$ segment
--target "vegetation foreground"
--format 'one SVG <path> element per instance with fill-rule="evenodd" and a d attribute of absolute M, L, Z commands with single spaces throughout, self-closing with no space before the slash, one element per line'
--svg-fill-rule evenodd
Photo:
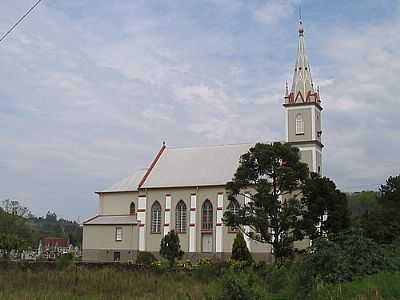
<path fill-rule="evenodd" d="M 389 299 L 400 299 L 400 272 L 382 272 L 350 282 L 338 284 L 320 284 L 312 286 L 302 284 L 300 264 L 293 264 L 279 268 L 273 266 L 251 267 L 243 268 L 230 264 L 205 264 L 194 270 L 149 268 L 139 269 L 135 267 L 110 266 L 92 267 L 70 265 L 62 268 L 58 267 L 54 268 L 42 267 L 29 268 L 17 266 L 2 268 L 0 272 L 0 299 L 153 299 L 301 299 Z M 306 288 L 308 296 L 304 298 Z"/>

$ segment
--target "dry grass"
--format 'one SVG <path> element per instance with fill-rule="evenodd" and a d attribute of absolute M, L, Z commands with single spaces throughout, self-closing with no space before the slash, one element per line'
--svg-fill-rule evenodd
<path fill-rule="evenodd" d="M 89 270 L 85 268 L 78 268 L 72 267 L 64 270 L 45 270 L 41 271 L 19 270 L 0 271 L 0 299 L 69 299 L 67 300 L 76 299 L 205 299 L 207 291 L 212 289 L 212 284 L 200 280 L 188 274 L 171 273 L 159 274 L 148 271 L 122 271 L 111 267 Z"/>

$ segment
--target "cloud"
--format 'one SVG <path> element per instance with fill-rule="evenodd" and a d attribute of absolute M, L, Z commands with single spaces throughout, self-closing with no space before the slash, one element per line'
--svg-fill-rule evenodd
<path fill-rule="evenodd" d="M 294 0 L 269 0 L 265 3 L 254 10 L 254 16 L 257 21 L 269 25 L 273 25 L 278 23 L 282 20 L 293 14 L 296 8 L 300 1 Z"/>
<path fill-rule="evenodd" d="M 173 1 L 141 1 L 112 3 L 100 0 L 93 7 L 88 0 L 65 2 L 46 2 L 3 43 L 0 52 L 0 199 L 8 197 L 20 199 L 38 215 L 50 209 L 70 217 L 88 217 L 96 211 L 97 199 L 93 192 L 111 184 L 135 170 L 147 166 L 165 139 L 170 146 L 214 144 L 281 140 L 284 136 L 284 112 L 282 106 L 285 79 L 290 78 L 296 52 L 297 32 L 294 22 L 285 22 L 294 14 L 297 1 L 229 1 L 221 0 L 187 1 L 178 5 Z M 387 175 L 398 173 L 399 123 L 397 104 L 399 91 L 396 75 L 400 70 L 398 59 L 400 41 L 396 33 L 400 23 L 394 15 L 371 22 L 369 17 L 354 24 L 354 11 L 347 10 L 339 16 L 344 21 L 334 26 L 324 23 L 327 17 L 339 17 L 331 12 L 313 11 L 314 6 L 307 10 L 311 15 L 322 15 L 307 23 L 307 50 L 311 61 L 315 83 L 320 85 L 323 102 L 325 174 L 331 177 L 342 187 L 382 182 Z M 4 29 L 31 4 L 29 0 L 17 1 L 6 0 L 7 10 L 0 11 L 0 29 Z M 357 8 L 357 15 L 368 15 L 366 11 Z"/>

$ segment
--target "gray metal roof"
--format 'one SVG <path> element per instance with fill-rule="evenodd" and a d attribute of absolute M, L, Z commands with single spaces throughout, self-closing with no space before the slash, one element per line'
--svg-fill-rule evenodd
<path fill-rule="evenodd" d="M 214 146 L 207 146 L 188 148 L 165 148 L 165 149 L 148 176 L 141 188 L 179 187 L 196 186 L 207 186 L 224 185 L 231 180 L 239 164 L 240 156 L 248 151 L 254 144 L 247 144 L 238 144 Z"/>
<path fill-rule="evenodd" d="M 137 191 L 139 183 L 143 177 L 147 170 L 148 169 L 142 169 L 137 171 L 133 174 L 125 178 L 114 184 L 110 187 L 98 192 L 98 193 L 119 192 Z"/>
<path fill-rule="evenodd" d="M 136 215 L 100 215 L 83 222 L 83 225 L 134 225 L 138 224 L 138 222 L 136 218 Z"/>

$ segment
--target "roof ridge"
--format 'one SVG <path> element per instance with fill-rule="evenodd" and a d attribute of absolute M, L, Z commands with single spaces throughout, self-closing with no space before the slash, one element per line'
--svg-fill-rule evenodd
<path fill-rule="evenodd" d="M 243 142 L 239 143 L 235 143 L 223 144 L 207 145 L 191 146 L 169 146 L 168 145 L 167 150 L 170 149 L 177 150 L 202 148 L 212 148 L 230 146 L 249 145 L 254 145 L 258 142 Z"/>

